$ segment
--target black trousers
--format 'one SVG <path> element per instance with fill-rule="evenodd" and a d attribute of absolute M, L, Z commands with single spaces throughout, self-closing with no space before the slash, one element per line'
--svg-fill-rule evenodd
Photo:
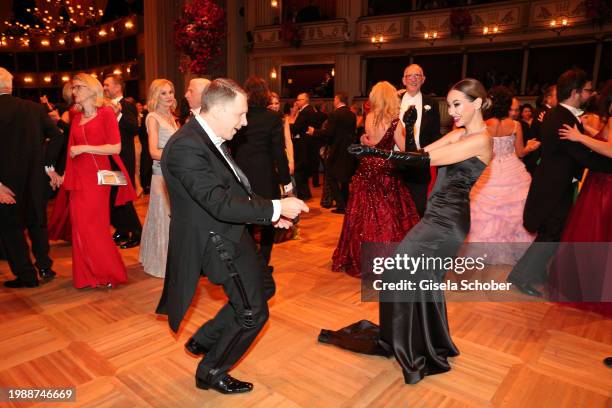
<path fill-rule="evenodd" d="M 32 208 L 28 208 L 26 215 L 26 226 L 31 243 L 32 251 L 36 261 L 35 265 L 39 269 L 44 269 L 51 268 L 52 264 L 52 261 L 48 254 L 50 250 L 48 232 L 46 211 L 42 211 L 39 215 Z M 44 207 L 46 210 L 47 204 L 47 199 L 45 196 L 44 201 Z"/>
<path fill-rule="evenodd" d="M 572 196 L 566 196 L 560 201 L 540 227 L 537 232 L 537 236 L 533 243 L 519 260 L 512 270 L 507 279 L 523 285 L 527 284 L 547 282 L 547 264 L 556 251 L 560 241 L 564 227 L 572 205 Z M 538 245 L 538 243 L 547 243 L 543 245 Z"/>
<path fill-rule="evenodd" d="M 265 268 L 261 257 L 257 254 L 255 244 L 249 232 L 245 230 L 241 239 L 238 257 L 233 261 L 241 284 L 241 288 L 232 277 L 228 277 L 222 284 L 225 293 L 229 300 L 220 310 L 215 317 L 201 326 L 193 336 L 194 340 L 210 350 L 199 363 L 196 373 L 196 377 L 212 382 L 229 370 L 245 353 L 267 321 L 269 314 L 267 301 L 275 294 L 275 286 L 272 276 Z M 253 322 L 252 326 L 245 324 L 244 314 L 245 306 L 241 295 L 245 295 L 251 307 Z"/>
<path fill-rule="evenodd" d="M 333 176 L 329 175 L 328 178 L 332 196 L 336 203 L 337 209 L 345 209 L 348 200 L 349 192 L 349 182 L 340 182 L 336 180 Z"/>
<path fill-rule="evenodd" d="M 17 278 L 25 282 L 30 282 L 37 279 L 37 273 L 31 261 L 27 242 L 22 228 L 16 225 L 12 225 L 0 228 L 0 238 L 3 247 L 6 253 L 6 257 L 12 272 Z"/>
<path fill-rule="evenodd" d="M 295 183 L 295 192 L 298 198 L 302 200 L 307 200 L 313 197 L 308 184 L 308 178 L 313 174 L 310 168 L 311 162 L 308 153 L 308 141 L 303 137 L 301 137 L 293 140 L 293 149 L 295 160 L 295 169 L 294 173 Z"/>
<path fill-rule="evenodd" d="M 273 244 L 274 246 L 274 241 L 276 229 L 273 225 L 261 226 L 249 225 L 247 228 L 252 237 L 254 238 L 257 231 L 259 231 L 260 235 L 259 244 L 259 254 L 266 267 L 269 265 Z"/>
<path fill-rule="evenodd" d="M 132 202 L 119 206 L 114 205 L 117 193 L 118 187 L 112 187 L 110 195 L 110 217 L 111 225 L 115 228 L 117 233 L 124 235 L 132 234 L 140 238 L 142 227 L 139 219 Z"/>

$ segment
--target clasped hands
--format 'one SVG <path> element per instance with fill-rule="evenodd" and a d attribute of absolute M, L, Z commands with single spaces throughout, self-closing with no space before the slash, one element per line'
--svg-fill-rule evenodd
<path fill-rule="evenodd" d="M 295 197 L 288 197 L 280 200 L 281 210 L 281 217 L 273 224 L 277 228 L 282 228 L 287 229 L 293 226 L 293 220 L 297 218 L 301 212 L 309 212 L 309 207 L 301 200 Z"/>

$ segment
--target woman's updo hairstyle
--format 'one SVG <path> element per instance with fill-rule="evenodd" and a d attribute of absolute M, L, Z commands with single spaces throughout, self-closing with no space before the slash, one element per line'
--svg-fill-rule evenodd
<path fill-rule="evenodd" d="M 513 94 L 507 87 L 503 86 L 495 86 L 489 90 L 489 95 L 493 102 L 489 114 L 491 116 L 496 118 L 500 120 L 509 116 L 509 111 L 512 104 Z"/>
<path fill-rule="evenodd" d="M 456 90 L 463 93 L 467 98 L 468 100 L 473 101 L 478 98 L 481 98 L 482 101 L 481 110 L 483 113 L 489 109 L 492 105 L 492 100 L 488 97 L 487 92 L 483 85 L 477 80 L 472 78 L 466 78 L 454 84 L 450 90 Z"/>

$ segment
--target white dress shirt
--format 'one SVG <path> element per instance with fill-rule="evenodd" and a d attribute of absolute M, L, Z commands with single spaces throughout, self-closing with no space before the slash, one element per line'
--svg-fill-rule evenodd
<path fill-rule="evenodd" d="M 200 125 L 207 134 L 217 149 L 221 154 L 238 179 L 240 179 L 240 177 L 234 168 L 232 164 L 227 158 L 225 154 L 221 148 L 221 146 L 226 140 L 217 136 L 212 129 L 202 117 L 199 113 L 195 118 Z M 281 209 L 280 200 L 271 200 L 273 205 L 273 215 L 271 221 L 275 222 L 279 220 L 281 213 Z"/>
<path fill-rule="evenodd" d="M 403 96 L 401 101 L 399 118 L 403 126 L 405 126 L 403 122 L 403 116 L 409 106 L 414 105 L 416 109 L 417 113 L 417 119 L 415 123 L 414 136 L 417 148 L 421 149 L 419 135 L 420 137 L 420 128 L 423 110 L 423 104 L 422 93 L 420 92 L 413 96 L 409 95 L 406 91 Z"/>
<path fill-rule="evenodd" d="M 580 109 L 566 104 L 560 103 L 560 105 L 567 109 L 579 120 L 581 120 L 579 118 L 584 112 Z"/>
<path fill-rule="evenodd" d="M 193 115 L 195 116 L 199 116 L 201 109 L 201 107 L 197 107 L 197 108 L 190 109 Z"/>
<path fill-rule="evenodd" d="M 123 95 L 121 95 L 117 97 L 112 99 L 111 101 L 117 105 L 119 105 L 121 100 L 123 99 Z M 122 113 L 121 111 L 117 117 L 117 121 L 119 122 L 122 117 Z"/>

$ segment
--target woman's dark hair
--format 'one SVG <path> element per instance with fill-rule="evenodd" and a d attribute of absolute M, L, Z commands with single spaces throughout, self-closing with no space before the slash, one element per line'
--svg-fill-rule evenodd
<path fill-rule="evenodd" d="M 488 98 L 487 93 L 484 87 L 478 80 L 471 78 L 465 78 L 452 86 L 450 90 L 456 90 L 463 93 L 471 102 L 478 98 L 482 99 L 481 111 L 484 112 L 490 108 L 491 104 L 491 100 Z"/>
<path fill-rule="evenodd" d="M 513 94 L 507 87 L 503 86 L 496 86 L 491 88 L 489 92 L 489 96 L 492 101 L 492 106 L 489 112 L 490 116 L 500 119 L 508 117 L 510 108 L 512 104 Z"/>
<path fill-rule="evenodd" d="M 262 77 L 252 76 L 247 79 L 244 84 L 244 89 L 247 93 L 248 103 L 249 106 L 266 107 L 269 105 L 270 96 L 269 95 L 270 92 L 267 83 Z"/>

